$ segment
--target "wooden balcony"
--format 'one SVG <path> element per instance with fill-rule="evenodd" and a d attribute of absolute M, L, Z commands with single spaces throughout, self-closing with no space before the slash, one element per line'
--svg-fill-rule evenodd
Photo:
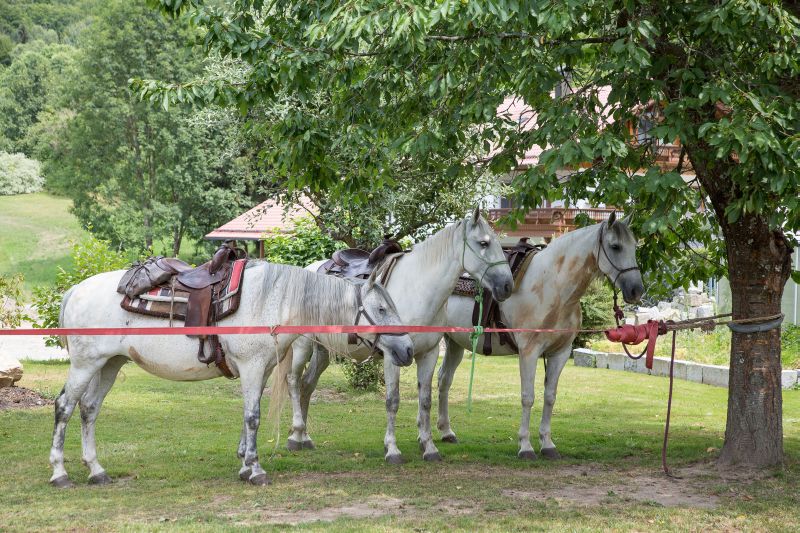
<path fill-rule="evenodd" d="M 593 208 L 585 209 L 557 207 L 553 208 L 539 208 L 529 211 L 525 216 L 524 220 L 518 223 L 515 229 L 498 223 L 499 219 L 509 214 L 512 210 L 507 208 L 493 209 L 488 210 L 488 220 L 494 226 L 496 230 L 510 237 L 552 237 L 576 229 L 575 219 L 578 214 L 586 214 L 590 220 L 597 222 L 607 220 L 613 211 L 617 211 L 618 216 L 622 216 L 622 212 L 613 208 Z"/>

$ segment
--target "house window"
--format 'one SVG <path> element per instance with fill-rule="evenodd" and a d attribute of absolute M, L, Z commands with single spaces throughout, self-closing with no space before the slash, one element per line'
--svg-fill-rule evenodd
<path fill-rule="evenodd" d="M 660 140 L 652 136 L 651 132 L 653 128 L 655 128 L 658 122 L 658 117 L 654 111 L 644 111 L 640 114 L 637 126 L 636 135 L 637 141 L 640 145 L 645 144 L 654 144 L 659 145 L 661 144 Z"/>
<path fill-rule="evenodd" d="M 500 208 L 503 209 L 510 209 L 514 207 L 513 204 L 513 200 L 507 197 L 503 196 L 500 199 Z"/>

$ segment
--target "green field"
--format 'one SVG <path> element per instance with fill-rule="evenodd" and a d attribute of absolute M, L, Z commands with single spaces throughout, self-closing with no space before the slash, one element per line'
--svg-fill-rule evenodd
<path fill-rule="evenodd" d="M 345 394 L 343 376 L 336 365 L 324 375 L 309 425 L 318 450 L 293 453 L 283 447 L 289 412 L 284 412 L 279 449 L 275 450 L 275 435 L 265 420 L 259 439 L 262 461 L 274 480 L 270 487 L 250 487 L 238 481 L 235 450 L 242 421 L 238 383 L 221 379 L 196 384 L 161 381 L 130 365 L 125 367 L 98 420 L 99 459 L 117 482 L 109 487 L 88 487 L 79 449 L 79 416 L 74 416 L 67 435 L 66 465 L 78 487 L 61 492 L 48 486 L 52 407 L 0 412 L 0 455 L 3 465 L 0 489 L 3 530 L 79 530 L 186 531 L 282 529 L 293 522 L 305 529 L 333 529 L 338 531 L 545 530 L 796 530 L 800 516 L 800 391 L 784 391 L 786 468 L 762 474 L 735 472 L 722 475 L 712 466 L 724 434 L 726 390 L 677 380 L 669 460 L 683 479 L 673 480 L 660 475 L 660 447 L 663 429 L 667 380 L 648 376 L 568 366 L 561 381 L 553 424 L 553 437 L 565 458 L 557 462 L 523 462 L 515 458 L 519 408 L 518 362 L 513 358 L 480 358 L 477 363 L 473 413 L 464 410 L 469 365 L 463 364 L 456 375 L 451 413 L 460 444 L 438 444 L 445 462 L 436 464 L 422 462 L 416 443 L 416 375 L 413 367 L 403 371 L 402 402 L 397 422 L 398 443 L 408 462 L 398 467 L 383 463 L 384 402 L 380 394 Z M 22 384 L 54 396 L 63 384 L 67 365 L 28 363 Z M 532 429 L 535 435 L 541 408 L 542 375 L 539 371 Z M 334 522 L 313 522 L 320 517 Z"/>
<path fill-rule="evenodd" d="M 59 267 L 69 268 L 72 263 L 70 252 L 71 241 L 79 240 L 85 233 L 74 216 L 69 213 L 70 200 L 49 195 L 45 193 L 37 193 L 15 196 L 0 196 L 0 273 L 7 274 L 23 273 L 25 280 L 25 289 L 28 293 L 33 286 L 52 284 Z"/>

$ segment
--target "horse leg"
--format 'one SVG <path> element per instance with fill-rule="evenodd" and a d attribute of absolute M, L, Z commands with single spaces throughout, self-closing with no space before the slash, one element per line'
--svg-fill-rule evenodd
<path fill-rule="evenodd" d="M 431 428 L 430 415 L 432 400 L 432 379 L 435 367 L 438 357 L 439 346 L 437 342 L 435 347 L 427 352 L 423 357 L 417 359 L 418 391 L 418 400 L 419 404 L 417 421 L 420 446 L 423 452 L 423 459 L 427 461 L 441 461 L 441 457 L 438 450 L 433 442 Z"/>
<path fill-rule="evenodd" d="M 520 354 L 519 361 L 521 384 L 521 396 L 522 412 L 519 433 L 519 444 L 520 448 L 518 454 L 519 458 L 527 460 L 535 460 L 536 456 L 535 452 L 530 442 L 530 420 L 531 410 L 534 400 L 534 380 L 537 367 L 538 355 L 538 351 L 524 355 Z"/>
<path fill-rule="evenodd" d="M 551 438 L 551 420 L 554 404 L 556 400 L 557 388 L 560 375 L 571 353 L 571 344 L 565 348 L 550 357 L 546 358 L 545 375 L 545 389 L 542 416 L 539 432 L 541 447 L 541 452 L 544 457 L 552 460 L 561 458 Z"/>
<path fill-rule="evenodd" d="M 75 363 L 69 369 L 67 380 L 61 392 L 55 401 L 55 419 L 52 446 L 49 460 L 54 472 L 49 483 L 58 488 L 67 488 L 73 486 L 67 474 L 64 464 L 63 450 L 67 425 L 76 406 L 85 392 L 90 383 L 105 363 L 107 359 L 99 359 L 86 362 L 85 366 Z M 83 357 L 81 361 L 87 361 Z"/>
<path fill-rule="evenodd" d="M 240 479 L 246 477 L 249 482 L 254 485 L 267 485 L 269 481 L 266 473 L 259 463 L 257 449 L 257 435 L 260 424 L 260 403 L 264 387 L 268 377 L 275 365 L 275 361 L 271 357 L 268 364 L 267 358 L 257 357 L 247 361 L 244 365 L 238 365 L 240 369 L 240 377 L 244 402 L 244 444 L 243 465 L 239 472 Z"/>
<path fill-rule="evenodd" d="M 446 335 L 445 340 L 446 349 L 444 359 L 438 374 L 439 401 L 438 408 L 438 419 L 437 426 L 442 436 L 442 442 L 454 443 L 458 442 L 455 434 L 451 428 L 449 416 L 449 391 L 453 381 L 454 374 L 456 369 L 463 359 L 464 349 Z"/>
<path fill-rule="evenodd" d="M 400 371 L 398 367 L 392 362 L 390 357 L 383 357 L 386 394 L 387 427 L 384 441 L 385 457 L 385 461 L 391 464 L 402 464 L 403 461 L 401 453 L 397 446 L 395 432 L 395 421 L 400 402 L 399 385 Z"/>
<path fill-rule="evenodd" d="M 315 449 L 314 444 L 307 432 L 308 424 L 308 413 L 311 396 L 317 385 L 321 375 L 330 364 L 330 356 L 328 350 L 321 346 L 317 346 L 314 350 L 310 365 L 307 368 L 302 378 L 301 384 L 300 405 L 305 429 L 302 438 L 302 447 L 305 449 Z"/>
<path fill-rule="evenodd" d="M 301 387 L 300 383 L 303 372 L 312 350 L 308 349 L 313 347 L 302 342 L 302 339 L 298 339 L 293 347 L 292 364 L 291 370 L 287 376 L 287 383 L 292 405 L 293 414 L 291 431 L 287 441 L 287 448 L 291 451 L 298 451 L 303 449 L 303 437 L 306 432 L 306 428 L 301 405 Z"/>
<path fill-rule="evenodd" d="M 82 461 L 90 469 L 89 484 L 105 484 L 113 482 L 97 459 L 95 436 L 95 423 L 103 401 L 113 385 L 120 369 L 126 363 L 127 358 L 123 356 L 117 356 L 110 359 L 100 371 L 96 373 L 79 403 L 82 429 Z"/>

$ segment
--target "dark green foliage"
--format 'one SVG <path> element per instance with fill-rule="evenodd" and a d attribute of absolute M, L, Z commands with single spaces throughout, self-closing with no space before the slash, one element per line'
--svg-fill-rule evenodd
<path fill-rule="evenodd" d="M 366 361 L 359 363 L 344 356 L 339 362 L 348 385 L 352 390 L 361 391 L 376 391 L 385 384 L 382 359 L 378 358 L 372 358 Z"/>
<path fill-rule="evenodd" d="M 59 316 L 62 299 L 68 289 L 86 279 L 100 273 L 126 268 L 131 264 L 131 257 L 111 248 L 111 242 L 89 236 L 81 241 L 73 244 L 72 250 L 73 266 L 67 271 L 60 267 L 54 286 L 38 287 L 34 288 L 33 306 L 37 309 L 39 317 L 35 327 L 44 328 L 59 327 Z M 50 337 L 45 341 L 48 346 L 60 345 L 59 337 Z"/>
<path fill-rule="evenodd" d="M 344 247 L 341 242 L 337 242 L 324 233 L 308 218 L 301 218 L 294 221 L 293 227 L 290 233 L 272 235 L 264 240 L 265 257 L 269 262 L 286 264 L 304 267 L 316 261 L 330 257 L 333 252 Z"/>
<path fill-rule="evenodd" d="M 580 303 L 582 315 L 582 329 L 598 329 L 610 326 L 614 324 L 613 303 L 613 292 L 605 279 L 597 279 L 590 284 L 587 291 L 581 299 Z M 585 333 L 580 333 L 576 337 L 572 346 L 579 347 L 587 347 L 592 340 L 602 337 L 602 333 L 593 334 Z"/>

